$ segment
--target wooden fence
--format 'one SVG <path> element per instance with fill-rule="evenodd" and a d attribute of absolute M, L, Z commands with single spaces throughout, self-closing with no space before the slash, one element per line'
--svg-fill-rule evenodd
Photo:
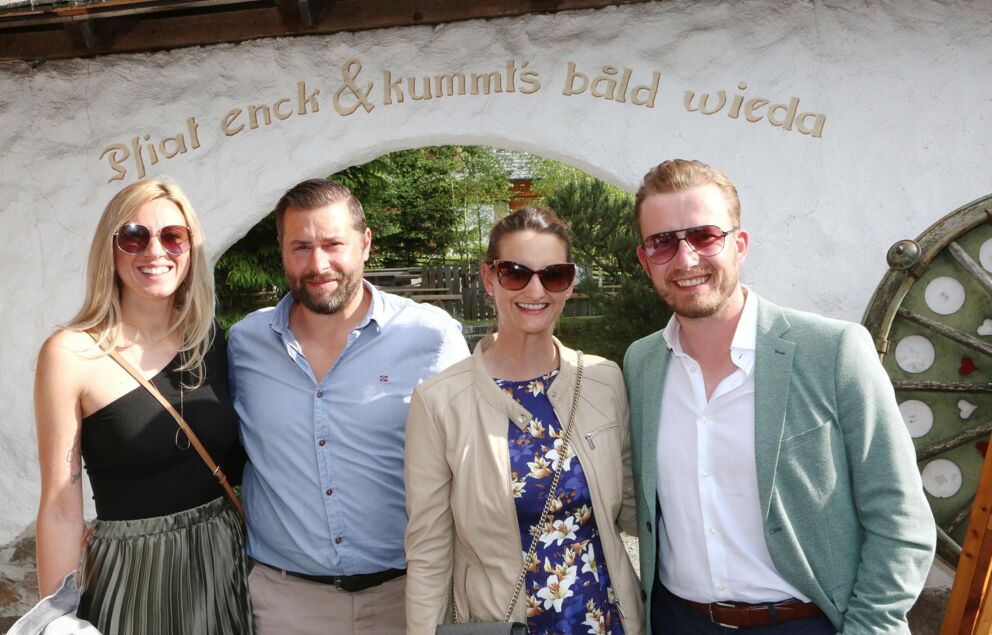
<path fill-rule="evenodd" d="M 443 308 L 457 318 L 465 320 L 479 320 L 492 319 L 495 315 L 494 309 L 485 292 L 477 264 L 457 266 L 397 268 L 393 269 L 365 270 L 365 277 L 382 290 L 408 297 L 420 302 L 431 302 Z M 571 316 L 588 316 L 596 314 L 594 303 L 586 294 L 576 292 L 566 305 L 564 315 Z"/>

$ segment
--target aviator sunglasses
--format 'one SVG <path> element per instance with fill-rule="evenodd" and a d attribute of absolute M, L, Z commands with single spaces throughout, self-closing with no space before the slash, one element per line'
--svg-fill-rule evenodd
<path fill-rule="evenodd" d="M 666 264 L 674 258 L 678 250 L 680 241 L 684 241 L 698 255 L 708 257 L 719 255 L 725 246 L 725 237 L 740 228 L 736 226 L 726 231 L 714 225 L 704 225 L 673 231 L 656 233 L 646 238 L 640 246 L 651 263 L 658 265 Z"/>
<path fill-rule="evenodd" d="M 498 282 L 505 289 L 511 291 L 521 290 L 527 286 L 533 276 L 537 275 L 544 289 L 550 292 L 560 292 L 566 290 L 574 279 L 576 272 L 576 265 L 572 263 L 553 264 L 536 271 L 524 265 L 509 260 L 496 260 L 487 264 L 495 271 Z"/>
<path fill-rule="evenodd" d="M 157 237 L 164 251 L 173 256 L 178 256 L 189 250 L 192 233 L 188 227 L 180 225 L 170 225 L 162 228 L 153 234 L 148 227 L 138 224 L 128 224 L 121 227 L 114 235 L 115 243 L 122 252 L 132 255 L 143 253 L 153 236 Z"/>

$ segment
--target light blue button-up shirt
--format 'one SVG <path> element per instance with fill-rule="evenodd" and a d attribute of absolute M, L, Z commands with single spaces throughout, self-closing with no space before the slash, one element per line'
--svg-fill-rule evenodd
<path fill-rule="evenodd" d="M 273 567 L 315 575 L 352 575 L 405 567 L 403 538 L 406 525 L 403 473 L 405 423 L 412 390 L 418 383 L 469 355 L 460 324 L 441 309 L 382 292 L 365 282 L 373 297 L 370 309 L 362 323 L 350 333 L 344 350 L 323 379 L 315 378 L 299 342 L 288 327 L 293 298 L 287 294 L 276 307 L 255 311 L 230 329 L 228 346 L 231 392 L 241 424 L 241 438 L 250 460 L 244 474 L 242 493 L 248 526 L 247 552 L 251 557 Z"/>

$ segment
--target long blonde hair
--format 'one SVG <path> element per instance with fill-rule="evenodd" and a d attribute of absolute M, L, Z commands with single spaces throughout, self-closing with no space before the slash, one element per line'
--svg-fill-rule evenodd
<path fill-rule="evenodd" d="M 114 235 L 136 212 L 142 205 L 157 199 L 167 199 L 178 207 L 191 231 L 190 265 L 186 275 L 175 294 L 176 314 L 168 332 L 178 331 L 180 335 L 179 351 L 181 364 L 179 368 L 191 381 L 183 381 L 185 387 L 194 388 L 202 384 L 205 378 L 204 357 L 211 346 L 215 335 L 213 327 L 214 296 L 213 277 L 204 249 L 202 227 L 192 206 L 177 184 L 163 179 L 145 179 L 124 188 L 110 200 L 99 220 L 91 246 L 88 261 L 85 298 L 81 309 L 63 328 L 92 332 L 98 335 L 101 344 L 115 350 L 121 348 L 123 318 L 120 300 L 121 283 L 114 266 Z"/>

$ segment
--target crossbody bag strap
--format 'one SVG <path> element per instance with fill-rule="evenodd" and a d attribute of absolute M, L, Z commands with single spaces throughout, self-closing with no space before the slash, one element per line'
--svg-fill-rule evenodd
<path fill-rule="evenodd" d="M 165 398 L 156 387 L 143 376 L 116 351 L 101 343 L 98 337 L 92 333 L 88 333 L 112 359 L 126 371 L 156 399 L 175 420 L 208 468 L 223 488 L 229 500 L 237 511 L 243 524 L 245 520 L 242 506 L 220 466 L 214 462 L 209 453 L 183 418 Z"/>

